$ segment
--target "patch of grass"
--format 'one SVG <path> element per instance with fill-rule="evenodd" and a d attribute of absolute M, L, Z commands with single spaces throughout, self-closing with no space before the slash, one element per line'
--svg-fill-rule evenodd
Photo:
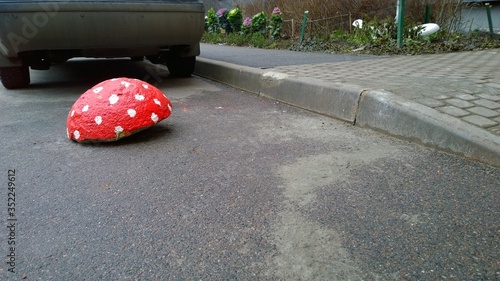
<path fill-rule="evenodd" d="M 236 33 L 231 33 L 226 36 L 226 43 L 230 45 L 239 46 L 243 46 L 247 44 L 248 38 L 245 36 L 240 35 Z"/>
<path fill-rule="evenodd" d="M 253 47 L 258 48 L 265 48 L 269 46 L 271 42 L 270 40 L 269 40 L 263 35 L 259 33 L 255 33 L 250 35 L 248 44 Z"/>

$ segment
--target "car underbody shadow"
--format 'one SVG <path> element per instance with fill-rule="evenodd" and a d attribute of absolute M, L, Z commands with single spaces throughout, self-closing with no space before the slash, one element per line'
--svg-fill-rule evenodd
<path fill-rule="evenodd" d="M 87 89 L 98 83 L 108 79 L 122 77 L 135 78 L 149 83 L 153 85 L 158 84 L 167 79 L 171 79 L 167 70 L 163 68 L 144 62 L 135 62 L 129 59 L 74 59 L 62 64 L 53 65 L 49 70 L 31 70 L 32 81 L 29 89 L 37 89 L 58 88 L 71 86 L 80 87 Z"/>

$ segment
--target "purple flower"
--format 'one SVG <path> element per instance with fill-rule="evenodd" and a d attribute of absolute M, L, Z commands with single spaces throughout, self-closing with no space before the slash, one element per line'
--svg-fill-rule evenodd
<path fill-rule="evenodd" d="M 246 17 L 243 23 L 244 26 L 248 27 L 252 25 L 252 19 L 250 17 Z"/>
<path fill-rule="evenodd" d="M 222 8 L 218 10 L 216 14 L 219 18 L 220 17 L 224 15 L 226 11 L 226 9 L 224 8 Z"/>
<path fill-rule="evenodd" d="M 281 12 L 279 8 L 277 7 L 275 7 L 272 12 L 272 14 L 276 14 L 281 15 Z"/>

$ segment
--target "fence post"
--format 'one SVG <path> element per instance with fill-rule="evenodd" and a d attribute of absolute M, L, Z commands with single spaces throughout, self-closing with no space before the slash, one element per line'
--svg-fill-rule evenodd
<path fill-rule="evenodd" d="M 430 5 L 426 5 L 425 15 L 424 22 L 425 23 L 429 23 L 430 21 Z"/>
<path fill-rule="evenodd" d="M 302 44 L 304 37 L 305 30 L 307 21 L 307 16 L 309 12 L 305 10 L 302 24 L 302 28 L 300 38 L 300 43 Z"/>
<path fill-rule="evenodd" d="M 491 14 L 491 8 L 490 3 L 486 3 L 486 8 L 488 21 L 490 33 L 490 37 L 493 38 L 494 33 L 493 28 L 493 26 Z"/>
<path fill-rule="evenodd" d="M 404 14 L 405 0 L 398 0 L 398 19 L 397 38 L 397 45 L 399 49 L 403 44 L 404 26 Z"/>

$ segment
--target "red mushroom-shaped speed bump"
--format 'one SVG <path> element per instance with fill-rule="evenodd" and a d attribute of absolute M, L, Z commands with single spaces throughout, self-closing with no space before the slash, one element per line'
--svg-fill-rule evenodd
<path fill-rule="evenodd" d="M 67 118 L 67 134 L 69 139 L 79 142 L 92 141 L 114 141 L 145 129 L 157 123 L 166 118 L 171 114 L 172 106 L 168 98 L 157 88 L 141 80 L 126 78 L 114 78 L 100 83 L 83 93 L 71 108 Z"/>

